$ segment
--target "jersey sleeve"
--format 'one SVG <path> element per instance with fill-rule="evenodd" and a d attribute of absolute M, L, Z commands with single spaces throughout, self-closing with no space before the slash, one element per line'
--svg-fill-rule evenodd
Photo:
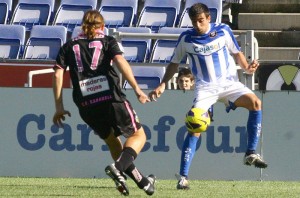
<path fill-rule="evenodd" d="M 238 44 L 237 40 L 236 40 L 234 35 L 232 31 L 229 26 L 224 24 L 224 28 L 223 29 L 226 36 L 226 44 L 230 53 L 236 54 L 236 53 L 240 52 L 240 46 Z"/>
<path fill-rule="evenodd" d="M 109 52 L 112 58 L 116 55 L 122 55 L 123 53 L 122 49 L 121 51 L 122 46 L 120 49 L 120 46 L 115 38 L 111 37 L 109 37 Z"/>
<path fill-rule="evenodd" d="M 54 65 L 54 69 L 57 68 L 66 69 L 68 65 L 66 57 L 67 49 L 67 43 L 63 45 L 60 49 L 58 54 L 56 58 L 56 64 Z"/>
<path fill-rule="evenodd" d="M 175 63 L 180 63 L 185 55 L 186 52 L 184 48 L 184 41 L 185 35 L 184 37 L 182 33 L 179 37 L 178 41 L 175 48 L 171 58 L 170 62 Z"/>

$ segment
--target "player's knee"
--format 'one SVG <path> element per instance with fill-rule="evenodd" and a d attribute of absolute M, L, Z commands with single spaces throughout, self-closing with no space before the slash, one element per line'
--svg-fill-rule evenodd
<path fill-rule="evenodd" d="M 257 109 L 258 110 L 262 109 L 261 108 L 262 103 L 260 99 L 257 98 L 256 102 L 255 100 L 255 105 Z"/>
<path fill-rule="evenodd" d="M 187 114 L 185 120 L 185 124 L 189 132 L 194 133 L 198 133 L 205 132 L 210 124 L 210 117 L 207 111 L 199 108 L 192 108 Z"/>
<path fill-rule="evenodd" d="M 256 110 L 255 111 L 261 110 L 261 106 L 262 104 L 260 99 L 256 97 L 252 102 L 252 110 Z"/>

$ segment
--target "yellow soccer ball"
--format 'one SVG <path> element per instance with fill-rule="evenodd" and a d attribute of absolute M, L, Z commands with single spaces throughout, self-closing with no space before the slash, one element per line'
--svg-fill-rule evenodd
<path fill-rule="evenodd" d="M 186 114 L 185 123 L 185 124 L 189 132 L 198 133 L 205 132 L 210 124 L 210 117 L 208 113 L 209 112 L 199 108 L 193 108 Z"/>

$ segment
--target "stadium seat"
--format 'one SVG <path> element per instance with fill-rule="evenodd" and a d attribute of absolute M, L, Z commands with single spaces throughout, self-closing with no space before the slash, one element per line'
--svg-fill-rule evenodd
<path fill-rule="evenodd" d="M 173 54 L 174 49 L 177 43 L 177 39 L 157 39 L 153 47 L 151 56 L 150 61 L 152 63 L 169 63 Z M 179 35 L 184 31 L 188 30 L 190 28 L 178 28 L 162 27 L 158 32 L 158 33 L 171 34 L 177 34 Z M 186 64 L 187 58 L 188 57 L 184 57 L 182 61 L 183 64 Z"/>
<path fill-rule="evenodd" d="M 74 28 L 71 35 L 71 39 L 72 39 L 78 36 L 82 30 L 81 27 L 82 26 L 78 26 L 74 27 Z"/>
<path fill-rule="evenodd" d="M 134 75 L 141 89 L 153 89 L 157 87 L 160 83 L 164 75 L 166 68 L 162 66 L 133 66 L 132 69 Z M 126 89 L 130 89 L 132 88 L 126 80 L 125 81 L 122 88 Z"/>
<path fill-rule="evenodd" d="M 125 38 L 121 39 L 121 41 L 124 50 L 124 55 L 125 59 L 129 62 L 147 62 L 145 61 L 149 58 L 151 43 L 151 39 Z M 142 27 L 120 27 L 116 30 L 120 32 L 135 33 L 151 33 L 151 29 L 150 28 Z"/>
<path fill-rule="evenodd" d="M 158 33 L 171 34 L 177 34 L 179 35 L 183 32 L 192 28 L 178 28 L 166 27 L 162 27 L 158 32 Z"/>
<path fill-rule="evenodd" d="M 135 76 L 135 78 L 138 84 L 141 89 L 153 89 L 155 88 L 160 84 L 161 80 L 159 77 L 155 76 Z M 123 86 L 124 89 L 130 89 L 132 88 L 126 80 Z"/>
<path fill-rule="evenodd" d="M 180 8 L 181 1 L 179 0 L 170 0 L 166 1 L 158 0 L 145 0 L 144 5 L 140 14 L 137 26 L 142 27 L 146 27 L 150 28 L 153 32 L 158 32 L 158 30 L 162 27 L 174 27 Z"/>
<path fill-rule="evenodd" d="M 8 7 L 7 3 L 0 2 L 0 24 L 5 24 L 7 23 L 8 15 Z"/>
<path fill-rule="evenodd" d="M 96 9 L 97 4 L 97 0 L 61 0 L 60 6 L 59 7 L 56 13 L 53 23 L 53 25 L 62 25 L 66 27 L 68 31 L 68 32 L 72 32 L 75 27 L 81 25 L 83 16 L 85 12 L 91 9 Z"/>
<path fill-rule="evenodd" d="M 66 27 L 62 26 L 47 26 L 35 25 L 32 29 L 24 51 L 23 59 L 56 59 L 56 57 L 58 53 L 60 48 L 66 41 L 67 35 L 67 31 Z"/>
<path fill-rule="evenodd" d="M 71 39 L 75 38 L 76 37 L 80 34 L 82 30 L 81 31 L 81 26 L 76 26 L 73 30 L 71 35 Z M 108 28 L 104 27 L 104 34 L 107 35 L 108 35 Z"/>
<path fill-rule="evenodd" d="M 9 59 L 18 59 L 25 41 L 25 27 L 21 25 L 8 25 L 0 24 L 0 33 L 1 31 L 0 38 L 0 59 L 6 58 Z"/>
<path fill-rule="evenodd" d="M 105 24 L 107 28 L 130 27 L 136 23 L 136 19 L 138 4 L 138 0 L 121 0 L 123 1 L 117 0 L 102 0 L 101 3 L 99 11 L 101 13 L 105 20 Z"/>
<path fill-rule="evenodd" d="M 0 24 L 7 24 L 10 19 L 11 15 L 12 5 L 12 0 L 0 0 Z"/>
<path fill-rule="evenodd" d="M 27 31 L 30 31 L 33 25 L 48 25 L 54 8 L 54 0 L 45 0 L 41 1 L 31 0 L 19 0 L 19 1 L 15 9 L 11 20 L 11 24 L 16 24 L 23 25 L 25 26 Z"/>
<path fill-rule="evenodd" d="M 180 18 L 179 22 L 178 27 L 192 27 L 192 24 L 188 15 L 188 11 L 191 6 L 196 3 L 203 3 L 207 5 L 210 11 L 211 18 L 211 22 L 221 23 L 222 15 L 222 0 L 186 0 L 185 3 L 185 5 L 181 15 Z"/>

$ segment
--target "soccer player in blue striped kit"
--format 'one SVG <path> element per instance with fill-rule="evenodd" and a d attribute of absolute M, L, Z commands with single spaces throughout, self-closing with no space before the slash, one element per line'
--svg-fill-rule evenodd
<path fill-rule="evenodd" d="M 267 164 L 256 151 L 260 136 L 262 116 L 260 99 L 248 88 L 238 80 L 236 65 L 232 60 L 231 54 L 243 70 L 249 74 L 253 74 L 260 64 L 255 60 L 248 63 L 237 42 L 231 29 L 226 24 L 210 23 L 210 13 L 208 8 L 205 4 L 199 3 L 195 3 L 189 10 L 189 16 L 192 22 L 193 28 L 184 32 L 180 35 L 170 63 L 167 68 L 166 72 L 160 85 L 155 89 L 149 93 L 150 99 L 155 101 L 164 91 L 167 83 L 177 71 L 182 57 L 187 54 L 190 68 L 195 78 L 195 84 L 193 105 L 187 115 L 191 115 L 193 108 L 199 108 L 203 114 L 195 115 L 198 118 L 192 120 L 201 120 L 201 117 L 208 116 L 207 112 L 210 106 L 218 101 L 223 102 L 226 106 L 226 111 L 234 110 L 238 107 L 242 107 L 249 110 L 249 115 L 247 125 L 248 138 L 247 149 L 243 160 L 245 165 L 254 166 L 260 168 L 266 168 Z M 180 169 L 180 174 L 178 178 L 177 189 L 189 189 L 188 178 L 188 173 L 196 148 L 196 144 L 201 134 L 204 130 L 193 131 L 188 128 L 188 133 L 184 141 L 182 149 Z"/>

